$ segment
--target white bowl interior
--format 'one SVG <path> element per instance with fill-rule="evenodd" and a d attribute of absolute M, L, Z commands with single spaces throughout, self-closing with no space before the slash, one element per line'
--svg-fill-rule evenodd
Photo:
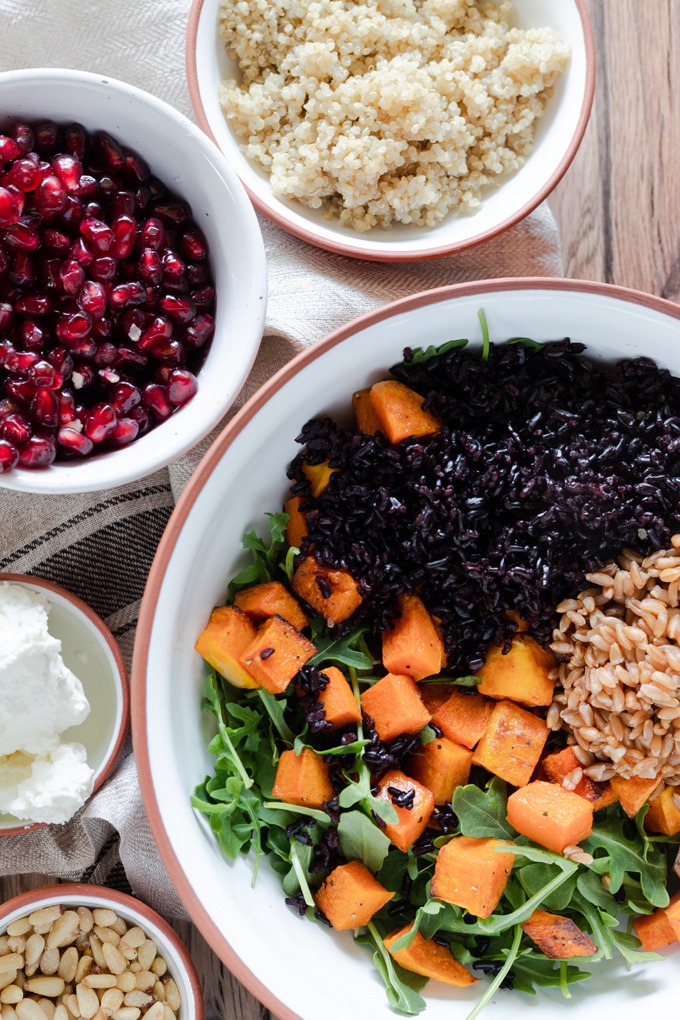
<path fill-rule="evenodd" d="M 367 253 L 388 258 L 411 253 L 412 257 L 444 247 L 462 246 L 503 223 L 530 203 L 558 169 L 576 132 L 586 92 L 586 49 L 582 22 L 574 0 L 515 0 L 517 27 L 552 27 L 571 46 L 570 65 L 556 87 L 545 114 L 538 126 L 534 150 L 524 166 L 512 177 L 488 192 L 481 210 L 470 216 L 451 216 L 437 226 L 427 229 L 396 224 L 390 229 L 377 229 L 361 234 L 325 219 L 322 210 L 311 210 L 299 203 L 279 200 L 273 196 L 266 173 L 243 155 L 236 138 L 227 125 L 218 100 L 218 85 L 222 80 L 240 78 L 237 61 L 230 58 L 217 34 L 219 0 L 204 0 L 199 21 L 196 46 L 196 63 L 199 92 L 209 127 L 219 146 L 256 200 L 296 231 L 313 235 L 308 239 L 321 246 L 342 244 L 354 246 Z"/>
<path fill-rule="evenodd" d="M 139 925 L 157 945 L 160 955 L 164 957 L 168 965 L 168 972 L 174 979 L 178 987 L 182 1001 L 180 1020 L 192 1020 L 195 1015 L 196 999 L 184 965 L 173 944 L 159 927 L 144 914 L 139 913 L 115 899 L 102 895 L 92 896 L 68 893 L 39 899 L 27 906 L 16 909 L 4 916 L 0 922 L 0 933 L 4 932 L 11 922 L 42 907 L 57 903 L 70 907 L 86 906 L 91 909 L 102 908 L 111 908 L 130 925 Z"/>
<path fill-rule="evenodd" d="M 184 116 L 154 97 L 134 87 L 108 78 L 74 71 L 38 70 L 0 73 L 0 122 L 50 118 L 60 123 L 76 120 L 90 130 L 104 129 L 146 158 L 154 174 L 191 204 L 194 218 L 208 239 L 217 294 L 216 333 L 207 358 L 199 374 L 199 391 L 195 398 L 166 421 L 126 449 L 116 450 L 76 463 L 60 463 L 39 471 L 17 469 L 0 477 L 0 484 L 8 488 L 38 492 L 91 491 L 141 478 L 183 454 L 214 428 L 240 391 L 257 352 L 262 333 L 266 300 L 266 274 L 263 244 L 257 220 L 242 186 L 212 142 Z"/>
<path fill-rule="evenodd" d="M 680 320 L 611 294 L 581 292 L 575 287 L 496 290 L 432 302 L 370 325 L 306 364 L 270 398 L 236 436 L 196 496 L 168 561 L 155 612 L 146 664 L 147 731 L 134 733 L 139 755 L 148 758 L 154 795 L 165 831 L 161 842 L 171 874 L 185 882 L 246 967 L 290 1010 L 306 1020 L 346 1020 L 346 1016 L 393 1018 L 367 952 L 354 945 L 350 935 L 333 933 L 297 918 L 285 905 L 278 878 L 265 863 L 252 889 L 252 860 L 225 861 L 207 824 L 190 806 L 189 794 L 213 766 L 206 748 L 207 719 L 199 712 L 204 668 L 192 647 L 213 606 L 224 601 L 226 584 L 240 560 L 240 536 L 251 527 L 263 531 L 264 512 L 279 509 L 287 491 L 285 468 L 296 451 L 295 437 L 304 421 L 318 413 L 346 413 L 352 391 L 384 376 L 406 345 L 428 346 L 463 336 L 480 343 L 478 308 L 484 307 L 493 339 L 500 341 L 519 335 L 545 340 L 568 336 L 585 341 L 592 356 L 606 360 L 643 354 L 680 374 Z M 590 1020 L 597 1005 L 604 1002 L 620 1020 L 637 1020 L 641 1004 L 652 1009 L 674 1004 L 677 979 L 671 966 L 652 964 L 634 971 L 634 979 L 626 980 L 623 965 L 599 966 L 598 976 L 575 989 L 568 1009 L 573 1020 Z M 463 992 L 430 982 L 426 990 L 428 1020 L 452 1020 L 465 1017 L 481 986 Z M 558 993 L 541 993 L 535 999 L 502 994 L 493 1008 L 494 1018 L 516 1017 L 522 1009 L 557 1017 L 565 1008 Z"/>

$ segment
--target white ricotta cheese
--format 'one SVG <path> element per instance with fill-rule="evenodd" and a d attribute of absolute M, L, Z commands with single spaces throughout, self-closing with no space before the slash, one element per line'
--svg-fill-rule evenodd
<path fill-rule="evenodd" d="M 64 822 L 81 807 L 91 791 L 93 772 L 86 763 L 86 753 L 81 744 L 61 743 L 61 734 L 68 728 L 82 723 L 89 713 L 90 707 L 79 680 L 66 666 L 61 655 L 61 642 L 47 631 L 49 604 L 41 595 L 16 584 L 5 582 L 0 585 L 0 810 L 27 821 Z"/>

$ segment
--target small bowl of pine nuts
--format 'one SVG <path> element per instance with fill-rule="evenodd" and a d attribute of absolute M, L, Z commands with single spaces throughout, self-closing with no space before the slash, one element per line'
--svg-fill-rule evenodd
<path fill-rule="evenodd" d="M 64 884 L 36 890 L 11 899 L 0 906 L 0 1020 L 179 1020 L 203 1020 L 202 996 L 195 968 L 179 937 L 160 916 L 137 899 L 110 889 L 82 884 Z"/>

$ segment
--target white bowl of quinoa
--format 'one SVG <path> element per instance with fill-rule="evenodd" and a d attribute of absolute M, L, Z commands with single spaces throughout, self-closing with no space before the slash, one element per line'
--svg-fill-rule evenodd
<path fill-rule="evenodd" d="M 363 259 L 398 261 L 436 257 L 470 248 L 511 227 L 540 203 L 558 183 L 578 149 L 589 116 L 594 90 L 594 46 L 585 0 L 386 0 L 358 2 L 345 0 L 194 0 L 187 34 L 187 70 L 190 93 L 199 124 L 215 140 L 244 183 L 256 208 L 290 233 L 322 248 Z"/>

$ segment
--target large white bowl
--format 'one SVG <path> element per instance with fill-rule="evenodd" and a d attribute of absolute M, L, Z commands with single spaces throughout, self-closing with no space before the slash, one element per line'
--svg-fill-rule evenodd
<path fill-rule="evenodd" d="M 359 233 L 325 218 L 323 209 L 314 211 L 297 202 L 281 200 L 273 196 L 267 173 L 245 157 L 233 132 L 228 127 L 218 99 L 218 86 L 222 80 L 239 78 L 238 63 L 228 56 L 217 32 L 219 0 L 193 0 L 187 35 L 187 74 L 190 93 L 197 121 L 217 143 L 245 185 L 255 206 L 282 228 L 312 244 L 331 251 L 369 260 L 394 261 L 429 258 L 467 249 L 501 233 L 530 213 L 555 187 L 571 163 L 581 141 L 591 109 L 595 82 L 595 49 L 586 0 L 514 0 L 518 27 L 553 27 L 571 47 L 571 60 L 566 72 L 559 81 L 538 126 L 535 146 L 523 168 L 486 194 L 482 209 L 470 216 L 451 215 L 434 228 L 400 225 Z"/>
<path fill-rule="evenodd" d="M 209 242 L 217 296 L 216 333 L 199 376 L 199 390 L 193 400 L 152 431 L 127 447 L 76 462 L 56 463 L 46 470 L 16 469 L 0 477 L 0 486 L 23 491 L 59 493 L 89 491 L 116 486 L 144 477 L 182 455 L 210 432 L 219 422 L 240 391 L 256 355 L 262 335 L 266 301 L 266 269 L 262 237 L 252 207 L 234 171 L 205 134 L 171 106 L 136 87 L 105 76 L 65 69 L 31 69 L 0 73 L 0 128 L 9 121 L 51 119 L 59 123 L 78 121 L 90 130 L 104 129 L 145 158 L 156 176 L 192 205 L 193 216 Z"/>
<path fill-rule="evenodd" d="M 226 583 L 239 559 L 241 535 L 250 528 L 263 529 L 263 514 L 279 509 L 287 491 L 285 468 L 297 450 L 295 438 L 306 419 L 319 413 L 346 414 L 352 392 L 383 376 L 407 345 L 427 346 L 463 336 L 480 344 L 479 309 L 484 309 L 494 341 L 521 335 L 544 340 L 569 336 L 586 342 L 590 355 L 607 360 L 645 354 L 680 376 L 680 307 L 662 300 L 600 284 L 536 279 L 495 281 L 453 286 L 396 302 L 347 325 L 293 361 L 256 394 L 219 437 L 199 467 L 171 519 L 151 571 L 141 610 L 133 669 L 133 737 L 146 807 L 157 843 L 180 898 L 210 944 L 232 971 L 279 1017 L 334 1020 L 358 1017 L 385 1020 L 393 1017 L 369 956 L 348 934 L 332 933 L 298 918 L 284 903 L 279 880 L 267 865 L 261 866 L 256 886 L 251 888 L 252 860 L 225 861 L 205 820 L 190 808 L 189 793 L 212 769 L 200 707 L 204 665 L 192 648 L 214 605 L 223 602 Z M 676 1007 L 678 989 L 677 968 L 670 963 L 637 968 L 630 977 L 622 966 L 602 965 L 596 978 L 575 989 L 568 1007 L 558 994 L 541 992 L 535 999 L 502 993 L 490 1013 L 499 1020 L 531 1010 L 540 1017 L 592 1020 L 602 1006 L 619 1020 L 638 1020 L 641 1010 L 651 1016 Z M 428 1020 L 462 1020 L 480 994 L 479 987 L 463 991 L 430 982 L 426 990 Z"/>

